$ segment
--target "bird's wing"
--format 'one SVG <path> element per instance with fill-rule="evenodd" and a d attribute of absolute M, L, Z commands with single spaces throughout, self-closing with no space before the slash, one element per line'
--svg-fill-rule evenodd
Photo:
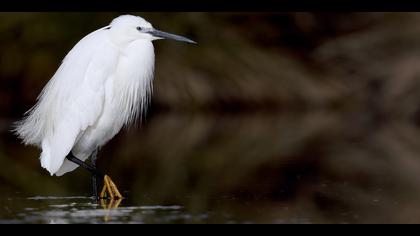
<path fill-rule="evenodd" d="M 112 72 L 112 67 L 116 64 L 113 60 L 117 59 L 116 50 L 110 47 L 107 37 L 107 32 L 101 29 L 90 34 L 84 38 L 67 54 L 60 67 L 44 89 L 35 108 L 31 112 L 27 119 L 26 125 L 36 125 L 40 135 L 42 151 L 41 156 L 41 165 L 49 171 L 51 175 L 57 172 L 68 154 L 77 140 L 89 126 L 94 125 L 101 114 L 104 102 L 105 82 Z"/>

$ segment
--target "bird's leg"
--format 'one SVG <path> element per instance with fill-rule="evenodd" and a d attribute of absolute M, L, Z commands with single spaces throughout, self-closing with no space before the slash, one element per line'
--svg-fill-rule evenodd
<path fill-rule="evenodd" d="M 109 221 L 111 210 L 118 208 L 122 200 L 123 199 L 119 199 L 115 200 L 111 199 L 110 201 L 107 201 L 103 199 L 100 199 L 100 203 L 103 208 L 105 211 L 106 212 L 104 216 L 104 221 L 107 222 Z"/>
<path fill-rule="evenodd" d="M 111 179 L 108 175 L 105 175 L 104 178 L 104 185 L 100 195 L 101 198 L 120 199 L 122 199 L 123 198 L 114 182 Z"/>
<path fill-rule="evenodd" d="M 99 198 L 98 191 L 98 180 L 97 175 L 93 174 L 92 175 L 92 179 L 93 195 L 96 200 Z M 91 163 L 92 167 L 96 169 L 96 165 L 98 149 L 94 149 L 96 150 L 92 153 L 90 160 L 91 158 Z"/>
<path fill-rule="evenodd" d="M 70 153 L 66 156 L 66 160 L 67 159 L 72 162 L 82 167 L 93 174 L 94 175 L 102 177 L 106 176 L 100 172 L 94 167 L 93 166 L 88 164 L 74 156 L 72 153 Z"/>
<path fill-rule="evenodd" d="M 82 161 L 70 153 L 66 156 L 68 160 L 82 167 L 92 173 L 93 175 L 103 177 L 104 181 L 104 186 L 100 195 L 100 198 L 121 199 L 123 198 L 115 184 L 108 175 L 105 175 L 100 172 L 94 167 Z"/>

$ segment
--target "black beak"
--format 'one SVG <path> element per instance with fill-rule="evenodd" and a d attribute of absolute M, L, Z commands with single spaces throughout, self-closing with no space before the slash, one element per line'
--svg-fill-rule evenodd
<path fill-rule="evenodd" d="M 148 33 L 155 37 L 163 39 L 169 39 L 184 42 L 189 43 L 196 44 L 196 42 L 185 37 L 169 33 L 154 29 L 152 29 L 147 32 Z"/>

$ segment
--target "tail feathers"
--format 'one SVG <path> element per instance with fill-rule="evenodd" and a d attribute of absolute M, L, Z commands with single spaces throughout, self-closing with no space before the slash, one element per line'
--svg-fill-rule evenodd
<path fill-rule="evenodd" d="M 55 174 L 57 176 L 61 176 L 65 174 L 74 170 L 80 166 L 76 164 L 66 159 L 65 159 L 63 163 L 59 169 Z M 89 157 L 87 156 L 81 157 L 77 156 L 80 160 L 84 161 Z"/>
<path fill-rule="evenodd" d="M 52 163 L 52 159 L 50 153 L 44 149 L 41 154 L 40 158 L 41 162 L 41 166 L 47 170 L 50 174 L 52 176 L 58 170 L 57 166 Z"/>
<path fill-rule="evenodd" d="M 58 176 L 61 176 L 68 172 L 70 172 L 74 170 L 78 167 L 78 165 L 74 163 L 69 161 L 66 158 L 63 163 L 59 170 L 55 173 L 57 177 Z"/>
<path fill-rule="evenodd" d="M 48 170 L 51 175 L 54 175 L 60 168 L 63 164 L 67 155 L 69 154 L 75 142 L 76 138 L 78 134 L 78 130 L 69 123 L 62 123 L 56 127 L 56 135 L 53 134 L 46 136 L 42 142 L 41 165 L 44 168 Z"/>
<path fill-rule="evenodd" d="M 80 166 L 76 164 L 66 159 L 65 159 L 67 155 L 58 155 L 53 158 L 51 158 L 55 156 L 50 155 L 49 149 L 43 148 L 40 159 L 41 159 L 41 166 L 47 170 L 50 174 L 51 176 L 55 175 L 57 176 L 61 176 L 65 174 L 74 170 Z M 90 156 L 86 155 L 81 157 L 77 156 L 80 160 L 84 161 Z"/>
<path fill-rule="evenodd" d="M 59 169 L 63 163 L 65 158 L 67 154 L 56 155 L 57 153 L 52 150 L 46 145 L 43 144 L 42 151 L 40 159 L 41 162 L 41 166 L 44 168 L 49 172 L 51 176 L 55 174 Z"/>

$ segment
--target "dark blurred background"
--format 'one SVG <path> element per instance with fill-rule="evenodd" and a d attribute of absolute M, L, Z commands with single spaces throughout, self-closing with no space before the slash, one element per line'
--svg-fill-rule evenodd
<path fill-rule="evenodd" d="M 156 68 L 153 101 L 146 119 L 140 126 L 122 132 L 100 151 L 99 167 L 112 176 L 129 197 L 126 201 L 163 204 L 181 204 L 193 209 L 212 209 L 221 205 L 240 215 L 247 215 L 239 205 L 245 202 L 258 203 L 258 208 L 248 214 L 262 221 L 268 218 L 274 222 L 292 222 L 297 219 L 302 222 L 420 222 L 420 66 L 420 13 L 414 13 L 145 13 L 133 12 L 149 20 L 156 28 L 186 36 L 198 42 L 196 46 L 167 41 L 155 42 Z M 120 13 L 0 13 L 0 181 L 0 195 L 49 196 L 74 196 L 90 194 L 90 177 L 82 168 L 59 178 L 50 176 L 39 165 L 39 149 L 22 145 L 9 131 L 11 124 L 35 103 L 37 96 L 58 67 L 65 54 L 86 34 L 107 24 Z"/>

